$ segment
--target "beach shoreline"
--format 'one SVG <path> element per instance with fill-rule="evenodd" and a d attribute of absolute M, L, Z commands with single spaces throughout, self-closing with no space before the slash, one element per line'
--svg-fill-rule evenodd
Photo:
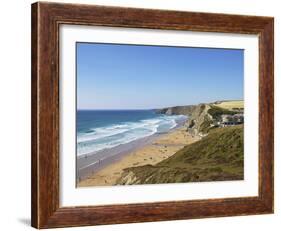
<path fill-rule="evenodd" d="M 149 164 L 154 165 L 167 158 L 173 155 L 185 146 L 194 142 L 198 141 L 200 137 L 189 134 L 186 127 L 185 122 L 184 123 L 180 123 L 172 130 L 164 134 L 155 134 L 149 137 L 134 141 L 121 147 L 118 147 L 104 151 L 112 153 L 111 158 L 107 157 L 106 159 L 97 162 L 90 158 L 100 158 L 96 155 L 93 155 L 86 158 L 85 157 L 77 159 L 77 167 L 80 167 L 79 176 L 77 179 L 77 187 L 102 186 L 109 186 L 116 185 L 117 179 L 121 177 L 123 170 L 127 168 L 145 165 Z M 102 157 L 105 153 L 100 152 Z"/>
<path fill-rule="evenodd" d="M 156 139 L 160 136 L 172 132 L 177 129 L 184 126 L 186 122 L 186 119 L 182 120 L 177 120 L 176 126 L 169 131 L 164 133 L 156 133 L 152 135 L 132 141 L 125 144 L 122 144 L 115 147 L 96 152 L 88 153 L 77 157 L 76 166 L 76 175 L 77 183 L 85 179 L 90 175 L 92 175 L 98 171 L 102 169 L 108 165 L 117 162 L 125 156 L 136 150 L 145 146 L 152 143 Z"/>

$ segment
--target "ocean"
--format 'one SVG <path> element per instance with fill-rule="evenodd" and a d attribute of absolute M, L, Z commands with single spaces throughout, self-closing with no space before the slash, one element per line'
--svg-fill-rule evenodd
<path fill-rule="evenodd" d="M 80 156 L 87 154 L 93 154 L 103 150 L 108 149 L 159 133 L 165 133 L 176 127 L 181 122 L 182 122 L 188 118 L 182 115 L 175 115 L 167 116 L 169 115 L 158 114 L 153 110 L 77 110 L 77 155 Z"/>

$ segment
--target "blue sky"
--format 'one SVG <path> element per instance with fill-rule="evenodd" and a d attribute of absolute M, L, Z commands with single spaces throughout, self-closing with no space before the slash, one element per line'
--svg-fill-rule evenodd
<path fill-rule="evenodd" d="M 77 43 L 77 105 L 78 109 L 148 109 L 165 107 L 169 106 L 188 105 L 219 100 L 243 99 L 243 83 L 244 69 L 243 64 L 244 54 L 243 50 L 199 48 L 150 46 L 84 43 Z"/>

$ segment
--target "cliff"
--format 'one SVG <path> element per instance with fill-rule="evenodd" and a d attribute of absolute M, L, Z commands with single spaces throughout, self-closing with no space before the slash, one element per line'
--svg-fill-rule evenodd
<path fill-rule="evenodd" d="M 210 128 L 214 126 L 214 123 L 213 118 L 209 113 L 209 109 L 212 107 L 208 104 L 200 104 L 196 106 L 189 117 L 187 123 L 187 128 L 190 133 L 194 135 L 204 135 L 209 132 Z"/>
<path fill-rule="evenodd" d="M 179 106 L 164 108 L 160 109 L 156 109 L 156 112 L 160 114 L 173 115 L 187 115 L 187 116 L 191 115 L 192 111 L 196 108 L 196 105 L 190 105 L 186 106 Z"/>
<path fill-rule="evenodd" d="M 219 107 L 214 104 L 210 103 L 210 104 L 203 103 L 197 105 L 179 106 L 160 109 L 157 109 L 156 112 L 159 113 L 169 115 L 187 115 L 188 117 L 187 124 L 186 122 L 187 129 L 191 134 L 203 136 L 207 134 L 211 129 L 216 127 L 218 123 L 221 119 L 221 115 L 225 114 L 229 114 L 231 115 L 236 113 L 237 112 L 220 107 Z"/>
<path fill-rule="evenodd" d="M 202 135 L 208 132 L 208 130 L 212 124 L 212 116 L 207 111 L 211 108 L 209 104 L 200 104 L 198 105 L 178 106 L 174 107 L 159 109 L 155 111 L 158 113 L 169 115 L 186 115 L 188 116 L 188 120 L 186 125 L 189 132 L 195 135 Z"/>

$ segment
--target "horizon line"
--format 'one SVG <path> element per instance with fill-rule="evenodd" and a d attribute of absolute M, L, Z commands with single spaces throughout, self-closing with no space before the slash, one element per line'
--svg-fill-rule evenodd
<path fill-rule="evenodd" d="M 158 107 L 148 108 L 76 108 L 76 110 L 150 110 L 161 109 L 175 107 L 189 106 L 202 104 L 211 103 L 219 102 L 236 101 L 244 101 L 244 99 L 228 99 L 226 100 L 217 100 L 210 102 L 205 102 L 194 104 L 175 105 L 173 106 Z"/>

